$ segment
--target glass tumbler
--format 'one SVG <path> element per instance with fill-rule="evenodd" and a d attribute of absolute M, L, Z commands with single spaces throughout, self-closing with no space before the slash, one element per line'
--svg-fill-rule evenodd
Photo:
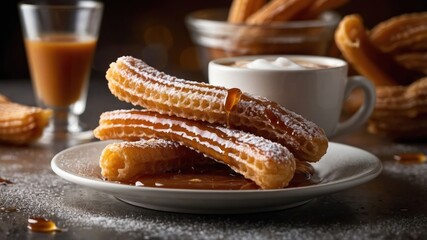
<path fill-rule="evenodd" d="M 103 10 L 103 4 L 95 1 L 23 1 L 18 4 L 27 58 L 30 70 L 32 83 L 36 98 L 37 104 L 41 107 L 52 109 L 53 115 L 49 126 L 45 131 L 56 136 L 69 136 L 90 132 L 79 119 L 80 115 L 85 111 L 88 86 L 93 58 L 95 52 Z"/>

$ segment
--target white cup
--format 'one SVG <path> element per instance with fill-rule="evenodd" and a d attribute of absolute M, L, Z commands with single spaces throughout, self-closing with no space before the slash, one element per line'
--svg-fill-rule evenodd
<path fill-rule="evenodd" d="M 341 59 L 319 56 L 297 55 L 259 55 L 257 56 L 246 56 L 223 58 L 210 61 L 208 71 L 210 84 L 232 88 L 238 88 L 244 92 L 263 97 L 278 103 L 286 108 L 299 114 L 323 128 L 328 137 L 337 136 L 355 130 L 365 123 L 371 114 L 375 104 L 375 89 L 372 83 L 363 77 L 359 76 L 348 77 L 348 64 Z M 326 66 L 325 68 L 297 70 L 285 69 L 255 69 L 233 66 L 235 62 L 250 61 L 257 59 L 265 59 L 272 62 L 279 57 L 283 57 L 295 62 L 306 62 Z M 362 106 L 350 117 L 343 121 L 339 121 L 344 101 L 356 87 L 362 89 L 364 93 L 364 101 Z"/>

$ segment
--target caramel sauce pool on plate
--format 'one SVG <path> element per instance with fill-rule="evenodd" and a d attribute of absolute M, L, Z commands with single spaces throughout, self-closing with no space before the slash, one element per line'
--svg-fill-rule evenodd
<path fill-rule="evenodd" d="M 246 179 L 240 174 L 236 173 L 227 166 L 219 163 L 211 164 L 197 166 L 187 169 L 152 175 L 141 175 L 128 182 L 121 182 L 127 184 L 144 187 L 168 188 L 181 189 L 217 190 L 246 190 L 261 189 L 253 181 Z M 294 177 L 287 188 L 305 186 L 316 184 L 312 179 L 312 174 L 309 172 L 296 172 Z"/>

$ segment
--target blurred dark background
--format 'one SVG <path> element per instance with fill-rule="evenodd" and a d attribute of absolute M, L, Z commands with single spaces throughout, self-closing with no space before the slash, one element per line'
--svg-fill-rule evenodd
<path fill-rule="evenodd" d="M 193 11 L 206 8 L 228 8 L 232 0 L 183 0 L 179 1 L 165 0 L 103 0 L 105 7 L 98 45 L 93 68 L 92 79 L 103 79 L 109 63 L 115 60 L 118 56 L 131 55 L 143 59 L 151 65 L 172 75 L 193 80 L 204 81 L 201 71 L 201 67 L 197 58 L 197 51 L 191 40 L 184 20 L 186 15 Z M 6 0 L 1 3 L 2 34 L 0 46 L 0 79 L 29 79 L 29 73 L 26 59 L 17 7 L 18 1 L 12 0 Z M 353 13 L 358 13 L 363 17 L 366 26 L 370 28 L 381 21 L 400 14 L 414 12 L 427 11 L 427 0 L 350 0 L 349 3 L 337 10 L 342 16 Z"/>

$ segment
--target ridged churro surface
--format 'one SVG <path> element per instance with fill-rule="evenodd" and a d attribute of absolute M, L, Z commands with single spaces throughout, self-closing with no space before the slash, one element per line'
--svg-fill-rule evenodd
<path fill-rule="evenodd" d="M 128 56 L 117 58 L 117 61 L 111 64 L 106 75 L 111 92 L 121 100 L 161 113 L 194 120 L 198 120 L 226 125 L 228 123 L 229 127 L 253 133 L 284 145 L 299 159 L 307 161 L 318 161 L 327 151 L 328 141 L 323 130 L 313 123 L 275 103 L 264 98 L 242 93 L 239 99 L 227 110 L 225 102 L 235 97 L 229 89 L 198 82 L 183 80 L 158 71 L 139 59 Z"/>
<path fill-rule="evenodd" d="M 222 163 L 226 164 L 238 173 L 242 174 L 245 178 L 250 179 L 263 189 L 283 188 L 288 185 L 295 171 L 295 157 L 287 148 L 279 144 L 243 131 L 235 130 L 205 123 L 199 121 L 195 121 L 144 110 L 115 110 L 117 111 L 106 112 L 101 115 L 99 125 L 94 131 L 94 136 L 102 140 L 111 139 L 134 140 L 138 140 L 142 138 L 159 138 L 177 142 L 204 154 Z"/>

